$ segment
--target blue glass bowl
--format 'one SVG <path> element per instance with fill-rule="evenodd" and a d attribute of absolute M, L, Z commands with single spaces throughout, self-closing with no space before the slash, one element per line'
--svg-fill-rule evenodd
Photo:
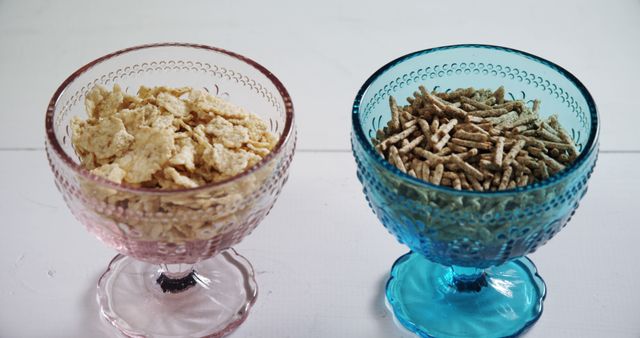
<path fill-rule="evenodd" d="M 352 147 L 358 169 L 357 174 L 370 207 L 390 233 L 410 248 L 410 252 L 397 260 L 392 269 L 386 292 L 387 300 L 400 324 L 422 337 L 506 337 L 520 334 L 536 321 L 542 313 L 542 303 L 546 293 L 545 286 L 532 262 L 524 257 L 545 243 L 567 224 L 587 190 L 587 183 L 596 162 L 598 151 L 599 119 L 593 98 L 579 80 L 559 66 L 531 54 L 503 47 L 483 45 L 455 45 L 419 51 L 399 58 L 382 67 L 367 80 L 358 93 L 353 106 L 352 123 Z M 524 99 L 530 106 L 535 98 L 541 101 L 540 111 L 542 117 L 558 113 L 560 123 L 569 131 L 581 154 L 571 166 L 546 180 L 523 187 L 497 192 L 461 191 L 428 183 L 403 173 L 379 156 L 370 142 L 376 131 L 390 119 L 389 96 L 394 96 L 399 102 L 412 95 L 419 85 L 443 91 L 469 87 L 495 89 L 503 84 L 510 99 Z"/>

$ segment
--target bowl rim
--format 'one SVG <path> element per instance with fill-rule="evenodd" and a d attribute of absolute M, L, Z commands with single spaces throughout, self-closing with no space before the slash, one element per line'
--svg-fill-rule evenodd
<path fill-rule="evenodd" d="M 82 66 L 65 79 L 55 92 L 49 102 L 45 118 L 46 144 L 50 145 L 54 153 L 71 169 L 82 177 L 95 183 L 119 190 L 136 193 L 159 194 L 168 194 L 187 193 L 203 191 L 216 187 L 220 187 L 243 178 L 259 170 L 279 155 L 283 150 L 286 143 L 293 137 L 294 111 L 292 100 L 287 90 L 278 78 L 269 70 L 255 61 L 240 54 L 217 47 L 207 45 L 177 42 L 162 42 L 134 46 L 122 49 L 100 57 Z M 56 103 L 67 87 L 71 83 L 81 75 L 98 64 L 121 55 L 140 50 L 166 47 L 171 48 L 193 48 L 227 55 L 252 67 L 267 77 L 276 88 L 284 102 L 285 116 L 285 125 L 277 143 L 267 156 L 255 165 L 239 174 L 226 179 L 192 188 L 170 189 L 165 189 L 138 187 L 116 183 L 94 174 L 73 161 L 62 148 L 57 139 L 53 125 Z"/>
<path fill-rule="evenodd" d="M 597 107 L 592 96 L 582 82 L 566 69 L 548 60 L 530 53 L 507 47 L 485 44 L 455 44 L 425 49 L 406 54 L 391 61 L 381 67 L 366 80 L 357 93 L 352 106 L 352 135 L 355 134 L 355 139 L 370 157 L 384 168 L 404 180 L 426 188 L 448 193 L 473 196 L 498 196 L 511 195 L 541 189 L 563 180 L 585 163 L 592 153 L 597 152 L 600 129 L 600 121 Z M 411 176 L 401 171 L 380 156 L 369 142 L 359 121 L 361 101 L 372 83 L 395 66 L 416 57 L 438 51 L 465 48 L 475 49 L 473 48 L 498 50 L 518 55 L 551 68 L 563 75 L 576 86 L 587 102 L 591 119 L 591 126 L 589 136 L 585 148 L 571 165 L 559 173 L 555 174 L 544 180 L 520 187 L 498 191 L 484 191 L 458 190 L 445 186 L 436 185 Z"/>

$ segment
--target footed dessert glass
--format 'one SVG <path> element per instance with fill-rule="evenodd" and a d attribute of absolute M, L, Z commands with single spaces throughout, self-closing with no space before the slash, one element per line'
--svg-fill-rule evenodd
<path fill-rule="evenodd" d="M 46 150 L 56 185 L 74 216 L 102 241 L 119 252 L 99 280 L 97 296 L 102 315 L 124 335 L 139 337 L 220 337 L 232 331 L 244 321 L 258 293 L 252 267 L 248 261 L 231 248 L 251 232 L 271 210 L 288 176 L 288 170 L 295 148 L 294 112 L 291 100 L 285 88 L 271 72 L 246 57 L 214 47 L 174 43 L 164 43 L 129 48 L 102 57 L 79 69 L 63 82 L 51 99 L 46 114 Z M 96 85 L 110 86 L 117 84 L 128 93 L 135 94 L 140 85 L 200 88 L 242 107 L 264 119 L 278 140 L 272 152 L 252 168 L 232 178 L 191 189 L 167 190 L 134 187 L 117 184 L 94 175 L 82 168 L 71 143 L 70 122 L 75 115 L 86 119 L 84 100 L 87 93 Z"/>
<path fill-rule="evenodd" d="M 579 80 L 559 66 L 531 54 L 507 48 L 484 45 L 454 45 L 415 52 L 392 61 L 373 74 L 360 89 L 353 105 L 352 124 L 352 146 L 357 165 L 357 174 L 370 207 L 388 231 L 412 250 L 394 263 L 386 288 L 386 299 L 398 321 L 406 328 L 422 337 L 505 337 L 518 335 L 532 325 L 541 315 L 546 292 L 544 283 L 532 262 L 526 256 L 545 243 L 567 224 L 587 190 L 587 183 L 595 164 L 598 152 L 599 119 L 593 98 Z M 399 103 L 416 91 L 419 85 L 443 91 L 469 87 L 495 89 L 503 85 L 507 91 L 506 98 L 525 100 L 530 107 L 535 99 L 541 100 L 540 110 L 542 117 L 557 113 L 559 120 L 575 141 L 580 154 L 573 164 L 551 178 L 524 187 L 495 192 L 460 191 L 432 184 L 404 174 L 377 154 L 371 142 L 376 132 L 390 120 L 389 96 L 394 96 Z"/>

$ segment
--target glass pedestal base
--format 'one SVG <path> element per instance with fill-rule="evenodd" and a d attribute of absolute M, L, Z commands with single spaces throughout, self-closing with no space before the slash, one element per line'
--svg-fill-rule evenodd
<path fill-rule="evenodd" d="M 481 271 L 472 281 L 467 278 L 462 280 L 455 273 L 455 269 L 431 262 L 419 254 L 411 252 L 397 259 L 392 268 L 391 275 L 386 287 L 386 299 L 396 318 L 404 327 L 422 337 L 513 337 L 522 333 L 537 321 L 541 314 L 546 288 L 533 263 L 526 257 L 516 259 L 504 264 Z"/>
<path fill-rule="evenodd" d="M 257 296 L 257 285 L 254 278 L 254 272 L 249 262 L 232 249 L 228 249 L 211 258 L 197 263 L 182 278 L 170 280 L 161 270 L 160 266 L 143 262 L 121 255 L 116 256 L 100 279 L 98 285 L 98 300 L 102 315 L 124 335 L 139 337 L 222 337 L 236 329 L 245 319 Z"/>

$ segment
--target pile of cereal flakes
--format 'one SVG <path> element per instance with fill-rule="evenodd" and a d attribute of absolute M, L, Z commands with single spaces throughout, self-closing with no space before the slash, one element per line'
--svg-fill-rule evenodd
<path fill-rule="evenodd" d="M 101 86 L 94 87 L 87 95 L 85 103 L 88 119 L 84 120 L 76 117 L 71 121 L 73 145 L 83 167 L 95 174 L 117 183 L 137 187 L 168 189 L 192 188 L 231 177 L 243 172 L 257 163 L 270 152 L 277 142 L 277 138 L 269 132 L 266 123 L 257 116 L 208 93 L 187 87 L 178 88 L 158 87 L 150 88 L 141 86 L 136 96 L 125 94 L 118 85 L 114 85 L 112 92 Z"/>

